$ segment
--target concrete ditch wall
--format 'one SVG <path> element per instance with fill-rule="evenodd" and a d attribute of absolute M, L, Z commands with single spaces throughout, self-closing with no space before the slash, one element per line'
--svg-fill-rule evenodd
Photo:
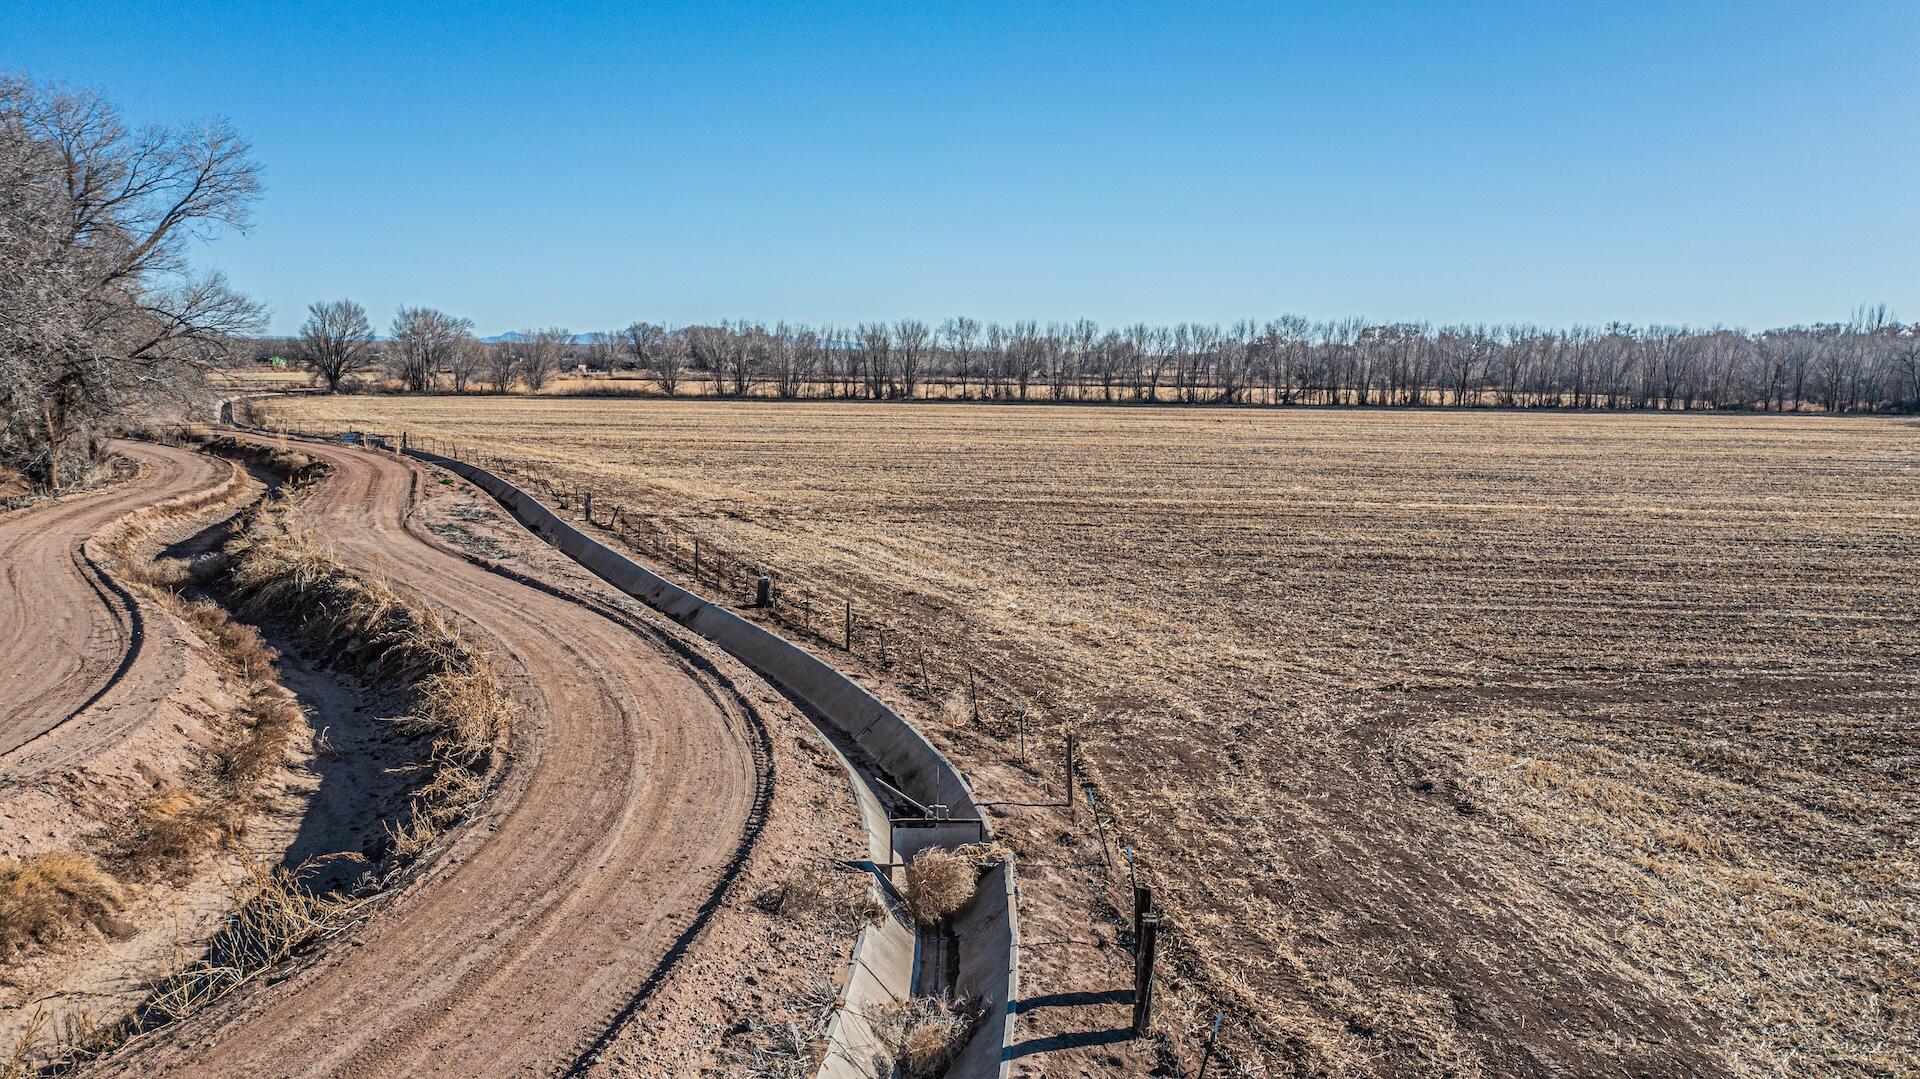
<path fill-rule="evenodd" d="M 488 471 L 436 454 L 410 449 L 407 454 L 454 471 L 497 499 L 524 525 L 606 581 L 702 635 L 807 704 L 872 759 L 893 786 L 920 803 L 945 805 L 953 818 L 978 818 L 980 813 L 964 776 L 906 720 L 835 668 L 778 635 L 664 579 L 575 528 L 529 494 Z M 985 1019 L 948 1073 L 952 1079 L 1003 1079 L 1010 1074 L 1018 948 L 1014 879 L 1011 863 L 997 867 L 983 878 L 978 899 L 953 928 L 963 944 L 958 991 L 978 999 L 987 1010 Z M 864 928 L 857 939 L 845 989 L 845 1004 L 829 1026 L 830 1052 L 819 1073 L 825 1079 L 870 1075 L 876 1039 L 865 1015 L 911 994 L 917 934 L 896 915 L 879 925 Z M 886 814 L 870 790 L 860 792 L 862 813 L 875 862 L 884 862 L 891 839 Z"/>

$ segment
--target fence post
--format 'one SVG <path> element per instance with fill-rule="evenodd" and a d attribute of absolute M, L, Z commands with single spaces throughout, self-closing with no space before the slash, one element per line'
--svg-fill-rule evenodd
<path fill-rule="evenodd" d="M 844 637 L 844 648 L 847 652 L 852 653 L 853 629 L 853 607 L 850 597 L 845 600 Z"/>
<path fill-rule="evenodd" d="M 756 589 L 755 606 L 759 608 L 770 608 L 773 602 L 772 597 L 772 579 L 768 576 L 762 575 L 757 578 Z"/>
<path fill-rule="evenodd" d="M 1135 985 L 1132 1029 L 1136 1037 L 1145 1035 L 1150 1029 L 1153 998 L 1153 981 L 1157 942 L 1157 933 L 1160 917 L 1157 913 L 1150 913 L 1142 919 L 1139 937 L 1136 944 Z"/>
<path fill-rule="evenodd" d="M 1205 1079 L 1207 1074 L 1217 1038 L 1224 1015 L 1224 1011 L 1217 1011 L 1203 1054 L 1197 1079 Z"/>
<path fill-rule="evenodd" d="M 1103 860 L 1109 874 L 1113 871 L 1110 846 L 1104 830 L 1104 823 L 1099 810 L 1095 790 L 1091 786 L 1085 792 L 1103 848 Z"/>
<path fill-rule="evenodd" d="M 584 516 L 586 521 L 589 525 L 593 524 L 593 494 L 591 490 L 587 490 L 584 494 L 583 504 L 584 506 Z"/>
<path fill-rule="evenodd" d="M 1066 734 L 1065 764 L 1066 805 L 1069 811 L 1069 822 L 1073 823 L 1076 818 L 1076 763 L 1075 756 L 1076 742 L 1075 735 L 1070 732 Z"/>
<path fill-rule="evenodd" d="M 1140 948 L 1140 942 L 1144 919 L 1152 910 L 1151 890 L 1146 886 L 1135 883 L 1133 887 L 1134 896 L 1133 903 L 1133 925 L 1136 955 Z"/>
<path fill-rule="evenodd" d="M 693 562 L 692 573 L 696 580 L 700 578 L 701 558 L 701 546 L 699 538 L 695 537 L 693 543 Z"/>

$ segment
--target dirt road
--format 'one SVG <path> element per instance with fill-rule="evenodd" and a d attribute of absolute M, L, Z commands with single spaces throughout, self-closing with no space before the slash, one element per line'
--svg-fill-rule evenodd
<path fill-rule="evenodd" d="M 521 1075 L 563 1072 L 677 952 L 676 942 L 732 863 L 754 809 L 757 783 L 752 717 L 738 698 L 643 633 L 567 598 L 516 583 L 460 558 L 408 527 L 419 466 L 344 446 L 311 450 L 334 465 L 329 478 L 308 494 L 301 517 L 353 564 L 380 573 L 460 617 L 468 634 L 499 653 L 521 704 L 512 765 L 502 789 L 445 853 L 361 928 L 291 980 L 165 1032 L 108 1069 L 124 1075 L 293 1076 Z"/>
<path fill-rule="evenodd" d="M 80 494 L 0 515 L 0 681 L 0 757 L 14 752 L 91 706 L 121 682 L 140 656 L 144 635 L 141 616 L 129 597 L 90 562 L 82 548 L 87 539 L 116 519 L 145 505 L 214 488 L 231 475 L 227 463 L 188 450 L 146 443 L 116 442 L 114 450 L 140 465 L 135 477 L 98 491 Z"/>

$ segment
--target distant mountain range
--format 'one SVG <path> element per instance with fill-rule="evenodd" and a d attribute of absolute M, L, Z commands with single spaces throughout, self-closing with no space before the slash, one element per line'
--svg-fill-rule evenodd
<path fill-rule="evenodd" d="M 485 343 L 519 342 L 529 338 L 517 331 L 509 331 L 501 334 L 480 338 Z M 571 336 L 571 343 L 576 344 L 587 343 L 592 337 L 592 333 L 579 333 Z"/>

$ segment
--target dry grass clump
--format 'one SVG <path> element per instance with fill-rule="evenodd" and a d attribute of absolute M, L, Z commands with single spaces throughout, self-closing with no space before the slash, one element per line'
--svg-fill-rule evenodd
<path fill-rule="evenodd" d="M 224 740 L 200 775 L 199 790 L 178 786 L 157 791 L 135 808 L 130 824 L 117 849 L 114 863 L 119 874 L 133 879 L 183 875 L 202 852 L 238 841 L 267 795 L 270 779 L 282 768 L 290 750 L 311 733 L 306 714 L 289 692 L 275 683 L 262 681 L 252 686 L 246 707 L 234 717 L 239 729 L 235 735 Z"/>
<path fill-rule="evenodd" d="M 258 614 L 291 613 L 303 634 L 334 649 L 336 654 L 382 677 L 405 684 L 415 692 L 414 708 L 400 721 L 405 730 L 433 738 L 433 757 L 471 768 L 485 768 L 504 747 L 511 722 L 510 709 L 491 661 L 469 645 L 438 611 L 410 604 L 389 582 L 356 574 L 308 534 L 276 526 L 270 513 L 250 535 L 229 545 L 231 586 L 244 609 Z"/>
<path fill-rule="evenodd" d="M 242 607 L 254 612 L 291 614 L 302 634 L 332 650 L 335 656 L 411 691 L 413 705 L 397 722 L 405 732 L 430 739 L 428 780 L 415 792 L 407 820 L 389 827 L 395 856 L 403 861 L 419 855 L 484 795 L 487 776 L 507 745 L 512 713 L 497 671 L 487 655 L 470 646 L 438 611 L 411 603 L 387 581 L 358 575 L 307 534 L 283 527 L 278 504 L 267 509 L 241 539 L 227 545 L 232 564 L 229 579 Z"/>
<path fill-rule="evenodd" d="M 44 947 L 80 931 L 95 927 L 122 908 L 126 899 L 125 888 L 87 855 L 69 851 L 54 851 L 32 856 L 0 860 L 0 948 L 10 955 L 36 947 Z"/>
<path fill-rule="evenodd" d="M 291 870 L 248 860 L 238 878 L 227 883 L 232 913 L 200 958 L 152 982 L 142 1003 L 128 1016 L 104 1024 L 82 1015 L 55 1032 L 51 1049 L 36 1049 L 41 1024 L 30 1026 L 8 1061 L 0 1061 L 0 1079 L 66 1073 L 109 1053 L 141 1033 L 187 1017 L 230 994 L 299 953 L 351 926 L 367 899 L 315 894 L 300 883 L 311 863 Z"/>
<path fill-rule="evenodd" d="M 825 1035 L 840 998 L 831 981 L 820 979 L 804 985 L 792 998 L 782 1002 L 775 1015 L 750 1017 L 739 1029 L 729 1030 L 724 1037 L 724 1055 L 730 1064 L 728 1074 L 746 1079 L 808 1079 L 816 1073 L 827 1052 Z"/>
<path fill-rule="evenodd" d="M 979 1002 L 967 997 L 956 998 L 943 994 L 935 996 L 916 997 L 891 1006 L 872 1018 L 875 1031 L 890 1048 L 903 1079 L 933 1079 L 941 1074 L 958 1054 L 983 1016 Z"/>
<path fill-rule="evenodd" d="M 765 913 L 793 919 L 821 919 L 841 928 L 851 928 L 884 918 L 884 912 L 865 873 L 847 871 L 828 866 L 804 866 L 780 883 L 760 893 L 753 902 Z"/>
<path fill-rule="evenodd" d="M 942 925 L 968 906 L 974 899 L 981 873 L 1005 860 L 1008 851 L 998 844 L 975 843 L 953 848 L 929 848 L 918 853 L 907 865 L 903 902 L 917 925 L 925 927 Z"/>

